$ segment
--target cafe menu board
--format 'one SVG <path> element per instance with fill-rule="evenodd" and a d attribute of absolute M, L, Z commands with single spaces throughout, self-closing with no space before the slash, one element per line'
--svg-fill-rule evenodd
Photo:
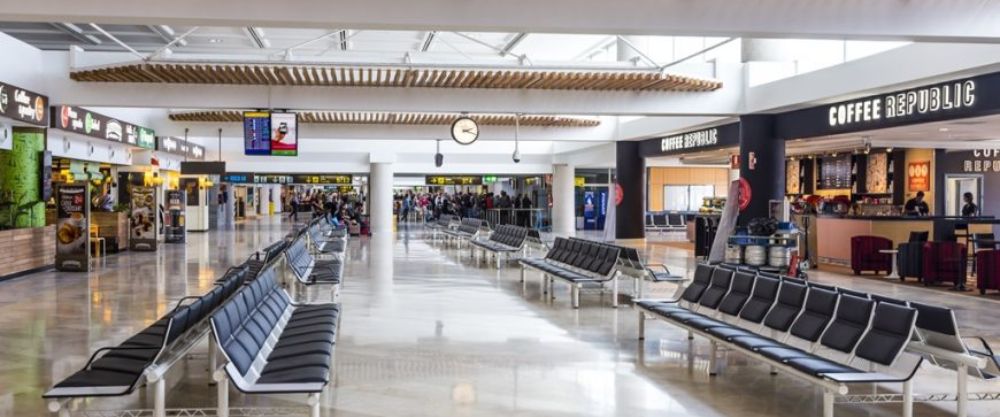
<path fill-rule="evenodd" d="M 74 106 L 53 106 L 51 110 L 54 116 L 51 118 L 50 127 L 79 134 L 93 138 L 126 144 L 132 146 L 152 149 L 150 139 L 156 134 L 150 129 L 125 122 L 82 108 Z"/>
<path fill-rule="evenodd" d="M 271 114 L 268 112 L 244 112 L 244 141 L 245 155 L 271 155 Z"/>
<path fill-rule="evenodd" d="M 844 189 L 851 188 L 851 162 L 850 155 L 845 155 L 838 157 L 824 157 L 819 160 L 819 180 L 817 183 L 817 189 Z"/>
<path fill-rule="evenodd" d="M 204 160 L 205 154 L 205 147 L 192 143 L 179 138 L 162 136 L 156 138 L 156 150 L 184 157 L 187 160 L 199 161 Z"/>
<path fill-rule="evenodd" d="M 297 128 L 298 122 L 298 117 L 297 113 L 276 113 L 271 113 L 270 128 L 271 128 L 270 139 L 271 142 L 270 147 L 272 156 L 297 156 L 298 152 L 298 132 Z"/>
<path fill-rule="evenodd" d="M 425 176 L 425 184 L 430 185 L 442 186 L 447 185 L 482 185 L 482 176 Z"/>
<path fill-rule="evenodd" d="M 132 250 L 145 251 L 155 251 L 157 239 L 157 213 L 155 188 L 151 187 L 133 185 L 131 188 L 130 205 L 131 203 L 130 224 L 130 235 L 129 248 Z"/>
<path fill-rule="evenodd" d="M 46 96 L 18 87 L 0 82 L 0 116 L 27 123 L 40 126 L 47 126 L 48 110 L 48 99 Z"/>
<path fill-rule="evenodd" d="M 55 266 L 58 271 L 89 271 L 90 263 L 90 254 L 89 229 L 90 207 L 89 188 L 87 182 L 75 182 L 62 185 L 57 188 L 57 220 L 56 229 L 57 233 Z"/>

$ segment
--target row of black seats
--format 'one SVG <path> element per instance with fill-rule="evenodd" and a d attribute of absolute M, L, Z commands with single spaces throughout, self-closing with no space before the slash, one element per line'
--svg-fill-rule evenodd
<path fill-rule="evenodd" d="M 341 254 L 346 251 L 347 235 L 325 236 L 322 230 L 320 222 L 315 222 L 308 227 L 307 232 L 313 244 L 315 251 L 322 254 Z"/>
<path fill-rule="evenodd" d="M 225 368 L 228 376 L 243 393 L 278 392 L 311 393 L 320 391 L 328 383 L 340 311 L 339 304 L 294 305 L 285 290 L 278 286 L 276 267 L 267 269 L 254 281 L 235 294 L 233 298 L 211 317 L 212 328 L 228 363 Z"/>
<path fill-rule="evenodd" d="M 902 352 L 914 332 L 919 305 L 910 306 L 899 300 L 809 284 L 798 280 L 774 278 L 726 268 L 698 265 L 694 279 L 676 302 L 641 301 L 637 304 L 642 310 L 715 340 L 767 359 L 773 364 L 787 366 L 802 375 L 837 381 L 837 374 L 852 374 L 851 382 L 865 382 L 856 375 L 865 374 L 871 365 L 892 366 Z M 838 355 L 846 360 L 833 360 Z M 866 361 L 865 366 L 854 365 Z M 822 351 L 828 355 L 817 355 Z"/>
<path fill-rule="evenodd" d="M 199 326 L 205 318 L 234 294 L 244 282 L 249 271 L 244 265 L 230 269 L 211 291 L 203 295 L 187 297 L 180 300 L 175 308 L 147 328 L 129 338 L 116 347 L 101 348 L 93 354 L 84 368 L 57 384 L 45 394 L 45 398 L 87 397 L 96 396 L 120 396 L 133 392 L 141 380 L 145 370 L 159 359 L 167 349 L 189 334 L 194 329 L 207 330 L 207 326 Z"/>
<path fill-rule="evenodd" d="M 287 239 L 280 239 L 258 252 L 255 252 L 246 263 L 248 269 L 247 280 L 253 280 L 263 269 L 267 265 L 272 263 L 281 257 L 289 242 Z"/>
<path fill-rule="evenodd" d="M 339 259 L 329 259 L 317 260 L 313 255 L 309 253 L 304 236 L 299 236 L 290 242 L 285 250 L 286 259 L 289 267 L 298 280 L 303 283 L 308 285 L 315 284 L 339 284 L 343 271 L 343 261 Z"/>
<path fill-rule="evenodd" d="M 474 244 L 490 251 L 497 252 L 511 252 L 519 250 L 523 247 L 524 242 L 527 235 L 527 229 L 523 227 L 511 225 L 499 225 L 494 231 L 487 240 L 478 239 L 473 241 Z"/>
<path fill-rule="evenodd" d="M 610 279 L 618 260 L 621 251 L 621 247 L 580 239 L 559 238 L 554 241 L 553 246 L 546 254 L 544 258 L 526 258 L 521 260 L 522 264 L 571 282 L 596 281 L 602 281 Z"/>
<path fill-rule="evenodd" d="M 455 229 L 446 229 L 444 232 L 450 236 L 462 238 L 470 238 L 476 235 L 483 226 L 483 221 L 480 219 L 467 218 L 462 220 L 460 225 Z"/>

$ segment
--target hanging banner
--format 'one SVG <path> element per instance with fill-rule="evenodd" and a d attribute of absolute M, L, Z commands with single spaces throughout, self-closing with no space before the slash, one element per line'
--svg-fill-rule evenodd
<path fill-rule="evenodd" d="M 55 265 L 57 270 L 64 271 L 89 271 L 90 263 L 90 247 L 89 231 L 90 205 L 89 187 L 87 183 L 74 182 L 57 187 L 57 223 L 56 227 L 57 235 L 56 244 L 57 248 Z"/>
<path fill-rule="evenodd" d="M 130 242 L 129 246 L 131 250 L 146 251 L 155 251 L 157 241 L 156 237 L 157 231 L 157 213 L 155 193 L 156 188 L 141 186 L 132 186 L 131 191 Z"/>

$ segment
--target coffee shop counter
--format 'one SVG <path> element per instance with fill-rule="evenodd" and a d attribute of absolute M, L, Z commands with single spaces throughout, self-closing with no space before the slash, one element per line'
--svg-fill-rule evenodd
<path fill-rule="evenodd" d="M 851 258 L 851 237 L 865 235 L 881 236 L 890 239 L 893 243 L 893 247 L 908 240 L 911 232 L 929 232 L 929 240 L 936 240 L 935 234 L 939 235 L 953 231 L 956 223 L 968 223 L 968 233 L 991 233 L 997 220 L 993 218 L 982 218 L 960 219 L 954 217 L 934 216 L 917 217 L 905 216 L 867 216 L 846 216 L 820 215 L 815 217 L 815 256 L 818 263 L 822 265 L 849 266 Z"/>
<path fill-rule="evenodd" d="M 3 255 L 4 261 L 0 262 L 0 279 L 10 278 L 33 271 L 50 267 L 55 263 L 56 235 L 54 224 L 42 227 L 0 230 L 0 251 Z"/>

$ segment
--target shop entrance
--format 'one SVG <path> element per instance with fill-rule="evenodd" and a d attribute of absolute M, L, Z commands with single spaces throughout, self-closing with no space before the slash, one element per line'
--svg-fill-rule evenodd
<path fill-rule="evenodd" d="M 952 174 L 945 175 L 945 216 L 961 216 L 964 204 L 963 195 L 968 192 L 973 194 L 973 202 L 980 205 L 983 200 L 983 175 Z"/>

